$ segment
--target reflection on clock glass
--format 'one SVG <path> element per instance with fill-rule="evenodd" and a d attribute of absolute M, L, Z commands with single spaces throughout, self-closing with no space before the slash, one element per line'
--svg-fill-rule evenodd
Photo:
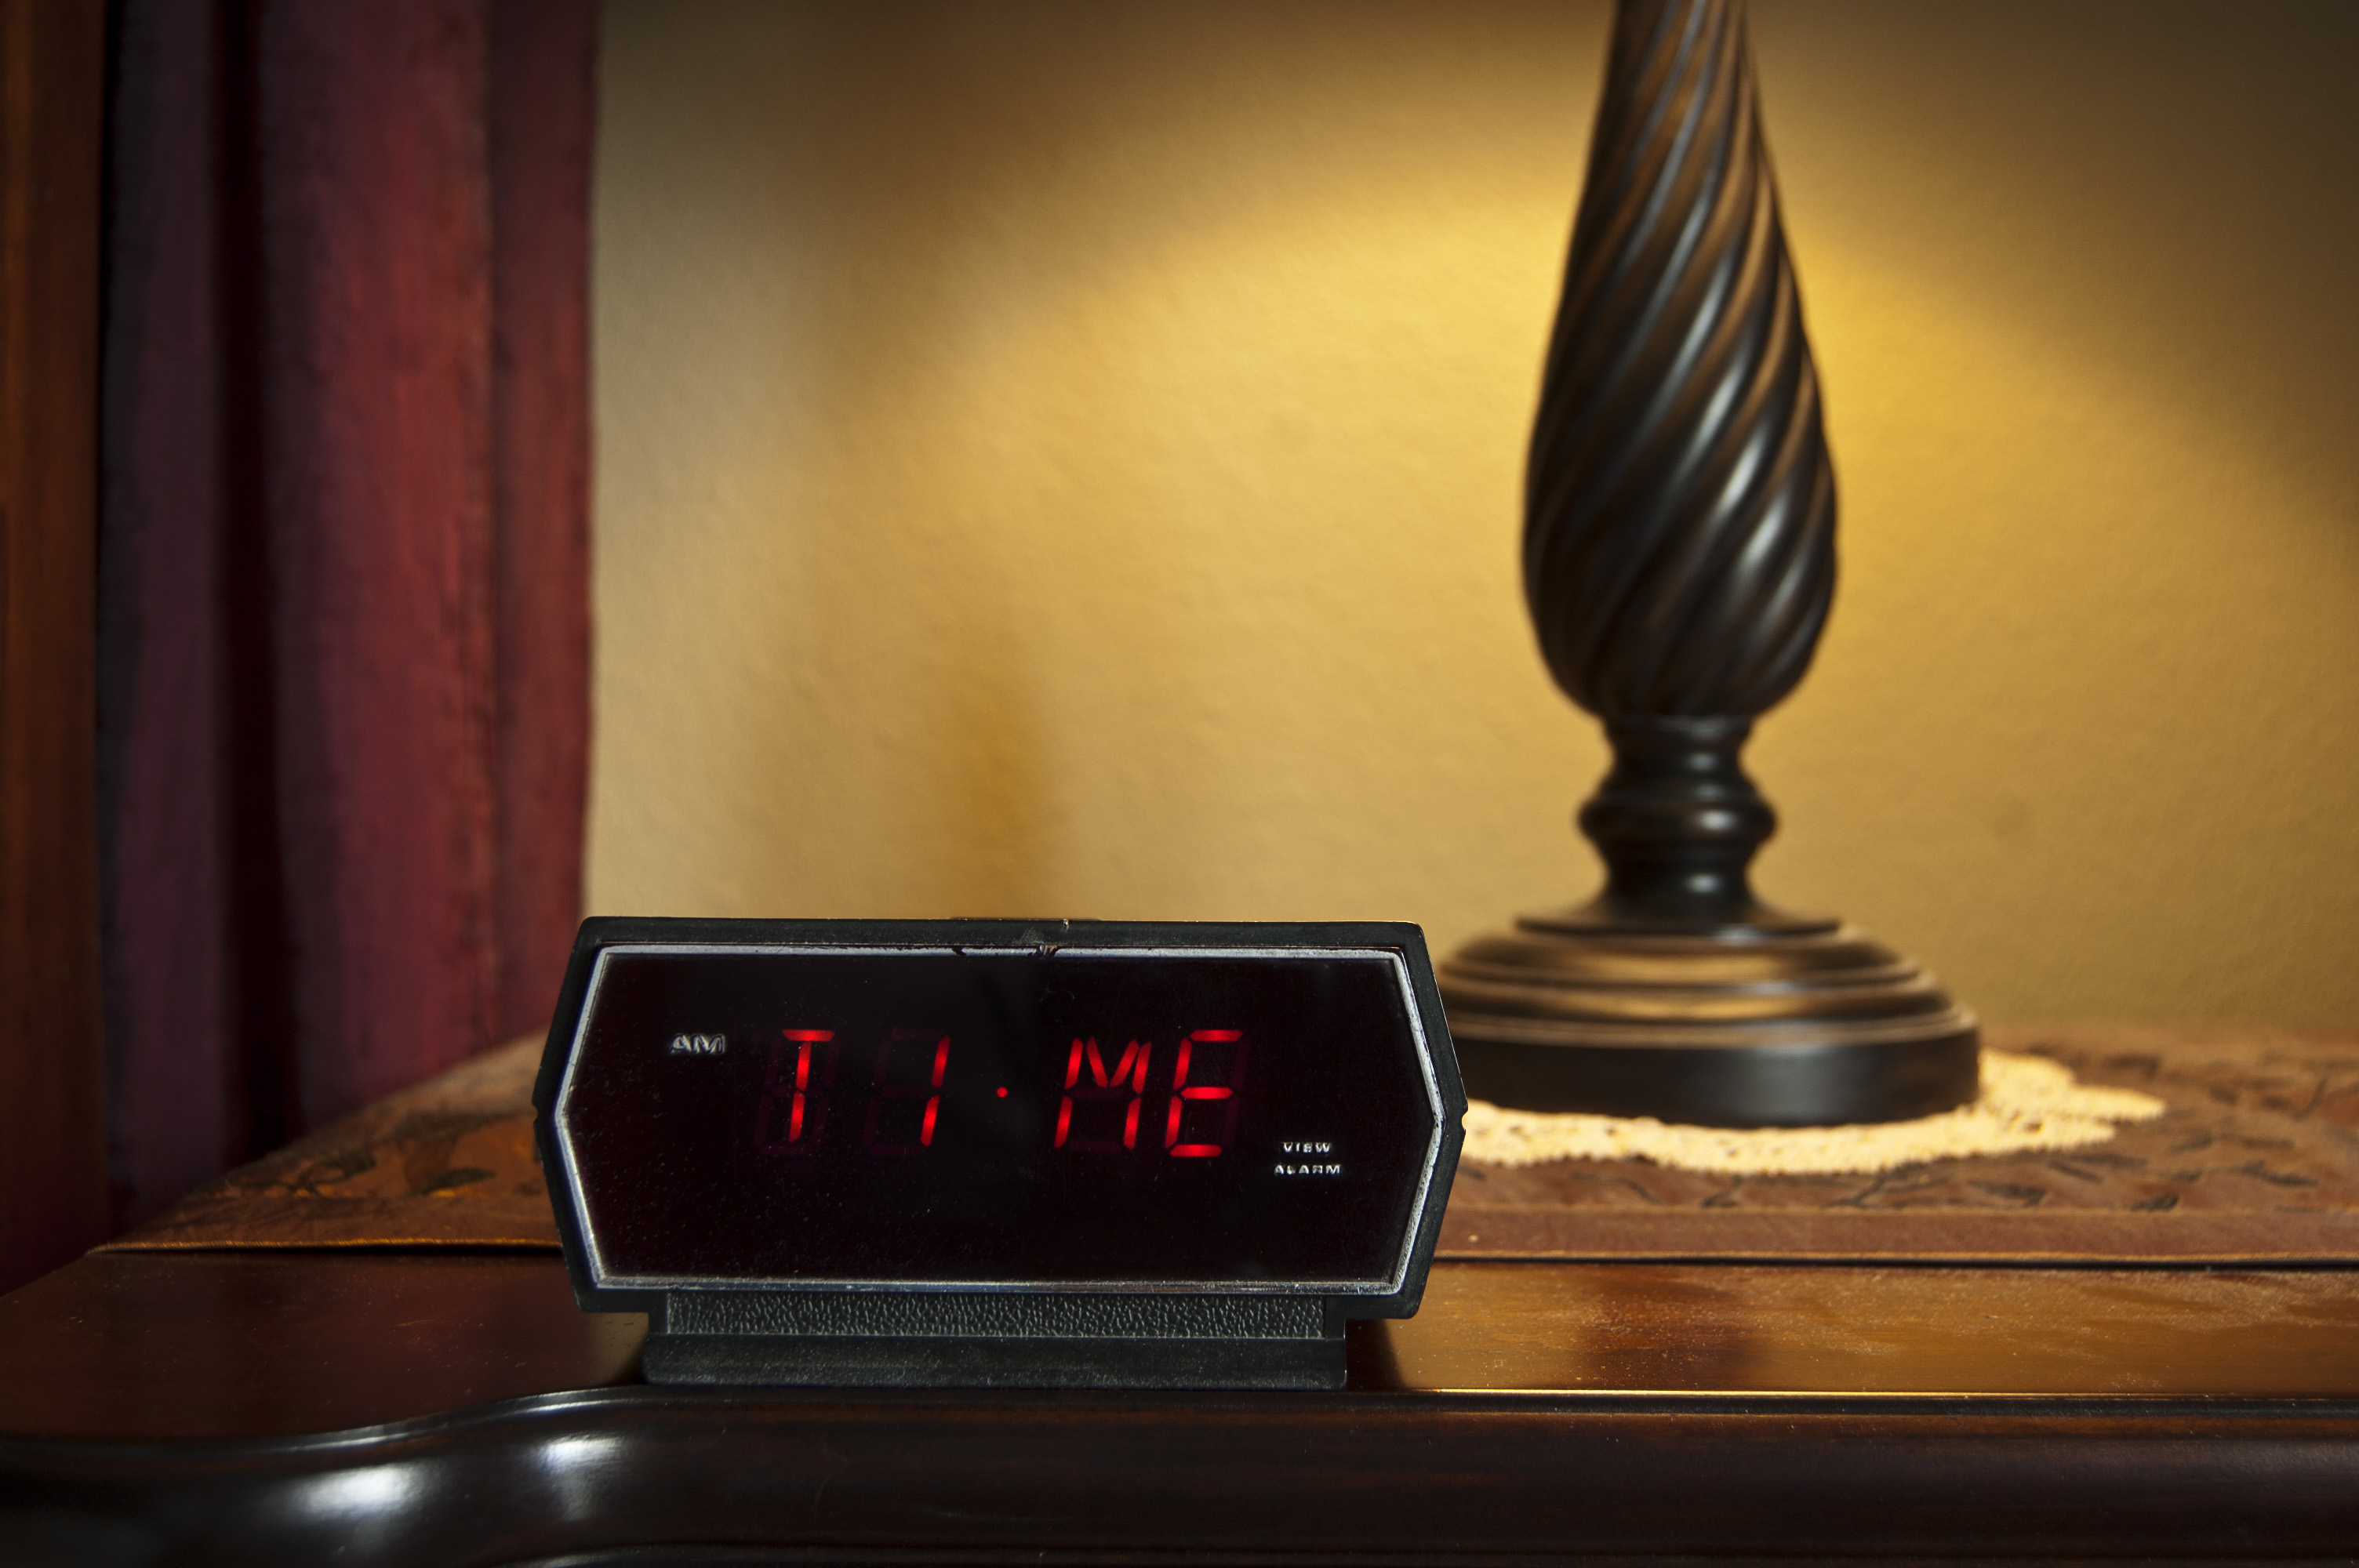
<path fill-rule="evenodd" d="M 1387 956 L 1147 956 L 1093 951 L 693 952 L 609 949 L 570 1071 L 560 1118 L 602 1281 L 886 1281 L 943 1283 L 1332 1284 L 1389 1289 L 1437 1125 L 1397 963 Z"/>

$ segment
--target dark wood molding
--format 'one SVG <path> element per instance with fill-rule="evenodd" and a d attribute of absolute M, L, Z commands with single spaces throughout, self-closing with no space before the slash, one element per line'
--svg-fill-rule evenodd
<path fill-rule="evenodd" d="M 94 567 L 99 261 L 105 6 L 97 0 L 0 0 L 0 1290 L 41 1273 L 106 1236 L 108 1221 L 99 1000 L 94 786 Z"/>
<path fill-rule="evenodd" d="M 2159 1558 L 2337 1555 L 2359 1532 L 2354 1407 L 2038 1401 L 1708 1400 L 1241 1395 L 751 1395 L 630 1388 L 511 1400 L 359 1433 L 275 1440 L 215 1449 L 0 1440 L 0 1507 L 20 1548 L 37 1528 L 66 1562 L 324 1562 L 457 1564 L 525 1563 L 580 1552 L 665 1549 L 667 1563 L 754 1550 L 818 1552 L 827 1560 L 958 1561 L 995 1552 L 1240 1561 L 1454 1562 L 1635 1555 Z"/>
<path fill-rule="evenodd" d="M 0 1561 L 494 1564 L 559 1560 L 862 1563 L 1438 1563 L 1705 1559 L 2333 1558 L 2359 1537 L 2359 1271 L 1919 1268 L 1439 1263 L 1419 1315 L 1352 1330 L 1350 1386 L 1339 1393 L 658 1390 L 635 1379 L 643 1319 L 575 1311 L 560 1260 L 546 1254 L 290 1252 L 93 1255 L 0 1301 Z"/>

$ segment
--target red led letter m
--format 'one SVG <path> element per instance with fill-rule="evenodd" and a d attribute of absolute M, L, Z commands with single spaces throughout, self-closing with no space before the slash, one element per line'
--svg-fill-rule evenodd
<path fill-rule="evenodd" d="M 1055 1146 L 1084 1152 L 1116 1152 L 1135 1148 L 1151 1045 L 1136 1040 L 1129 1042 L 1110 1073 L 1095 1038 L 1072 1040 L 1056 1130 Z M 1099 1136 L 1069 1136 L 1076 1131 L 1077 1103 L 1082 1133 L 1096 1132 Z M 1093 1084 L 1082 1081 L 1085 1061 Z M 1091 1108 L 1104 1105 L 1103 1112 Z"/>

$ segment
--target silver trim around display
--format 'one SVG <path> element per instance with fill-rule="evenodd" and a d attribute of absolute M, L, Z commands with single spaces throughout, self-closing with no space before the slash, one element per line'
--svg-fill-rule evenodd
<path fill-rule="evenodd" d="M 1115 1292 L 1386 1296 L 1401 1291 L 1421 1232 L 1448 1125 L 1431 1051 L 1406 961 L 1398 950 L 1384 947 L 1190 947 L 1053 946 L 1052 956 L 1061 958 L 1106 957 L 1281 959 L 1323 958 L 1384 962 L 1390 966 L 1399 989 L 1433 1122 L 1399 1256 L 1388 1280 L 1294 1281 L 1136 1280 L 1106 1281 L 926 1281 L 786 1277 L 625 1275 L 611 1273 L 605 1264 L 573 1154 L 570 1111 L 576 1074 L 611 956 L 903 956 L 1032 957 L 1043 946 L 872 944 L 616 944 L 599 951 L 584 996 L 553 1109 L 554 1140 L 593 1283 L 599 1289 L 636 1291 L 784 1289 L 808 1291 L 919 1291 L 930 1292 Z"/>

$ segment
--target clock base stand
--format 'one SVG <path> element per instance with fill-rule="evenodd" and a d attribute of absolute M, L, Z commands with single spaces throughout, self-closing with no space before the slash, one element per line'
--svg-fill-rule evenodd
<path fill-rule="evenodd" d="M 676 1385 L 795 1387 L 1331 1390 L 1344 1386 L 1345 1354 L 1343 1323 L 1320 1298 L 1021 1292 L 672 1292 L 646 1344 L 641 1368 L 648 1383 Z"/>
<path fill-rule="evenodd" d="M 1129 1390 L 1336 1390 L 1345 1382 L 1344 1341 L 1340 1334 L 1321 1340 L 979 1339 L 940 1337 L 849 1338 L 828 1336 L 651 1336 L 645 1346 L 642 1371 L 649 1383 L 682 1385 L 900 1388 L 1014 1388 Z"/>

